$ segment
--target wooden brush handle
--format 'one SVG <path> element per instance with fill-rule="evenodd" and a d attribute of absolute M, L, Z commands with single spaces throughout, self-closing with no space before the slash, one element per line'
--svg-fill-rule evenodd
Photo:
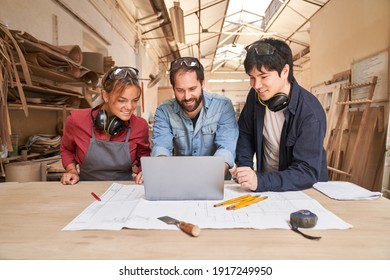
<path fill-rule="evenodd" d="M 179 224 L 179 228 L 186 233 L 194 237 L 195 237 L 199 236 L 200 232 L 200 228 L 196 225 L 194 225 L 190 223 L 180 222 Z"/>

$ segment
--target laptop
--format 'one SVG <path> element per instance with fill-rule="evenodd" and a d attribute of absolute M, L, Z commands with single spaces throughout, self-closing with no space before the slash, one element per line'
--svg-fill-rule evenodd
<path fill-rule="evenodd" d="M 167 157 L 162 156 L 158 157 L 142 157 L 141 160 L 143 175 L 145 194 L 146 200 L 222 200 L 224 197 L 224 158 L 219 156 L 175 156 Z"/>

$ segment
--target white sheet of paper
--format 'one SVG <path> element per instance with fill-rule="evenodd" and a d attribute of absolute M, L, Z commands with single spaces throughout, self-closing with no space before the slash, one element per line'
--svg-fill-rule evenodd
<path fill-rule="evenodd" d="M 379 192 L 373 192 L 366 189 L 355 184 L 350 182 L 340 181 L 329 181 L 327 182 L 319 182 L 313 185 L 314 188 L 331 198 L 339 200 L 372 200 L 379 199 L 383 194 Z"/>
<path fill-rule="evenodd" d="M 110 230 L 118 230 L 122 228 L 143 229 L 160 229 L 177 230 L 176 225 L 169 225 L 159 220 L 158 217 L 167 216 L 190 223 L 196 224 L 201 228 L 219 229 L 234 228 L 243 228 L 266 229 L 273 228 L 290 229 L 288 222 L 291 213 L 303 209 L 308 209 L 318 216 L 317 225 L 312 229 L 345 229 L 353 227 L 326 209 L 316 201 L 302 192 L 265 192 L 260 194 L 269 198 L 249 206 L 232 211 L 226 210 L 226 206 L 214 207 L 214 204 L 222 201 L 149 201 L 145 200 L 142 186 L 132 186 L 113 183 L 101 197 L 102 201 L 93 203 L 62 230 L 89 230 L 93 229 Z M 246 194 L 236 184 L 225 186 L 225 200 Z"/>

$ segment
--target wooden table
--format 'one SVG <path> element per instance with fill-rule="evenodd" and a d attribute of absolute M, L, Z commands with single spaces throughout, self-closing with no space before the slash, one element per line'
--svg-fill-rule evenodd
<path fill-rule="evenodd" d="M 390 201 L 384 197 L 373 201 L 339 201 L 328 198 L 314 189 L 310 189 L 305 192 L 343 220 L 353 225 L 353 229 L 341 230 L 326 230 L 310 231 L 310 234 L 322 236 L 321 241 L 311 241 L 292 231 L 279 229 L 271 230 L 238 229 L 218 230 L 203 230 L 198 238 L 193 238 L 179 231 L 163 230 L 138 230 L 124 229 L 120 231 L 61 231 L 65 226 L 94 201 L 90 191 L 102 194 L 113 182 L 81 182 L 74 186 L 63 186 L 58 182 L 0 183 L 0 259 L 28 260 L 33 259 L 43 260 L 52 259 L 75 260 L 90 259 L 94 260 L 105 259 L 130 260 L 165 259 L 169 260 L 184 259 L 211 260 L 215 259 L 224 260 L 236 259 L 240 260 L 263 259 L 273 260 L 282 259 L 330 259 L 334 260 L 349 259 L 390 259 Z"/>

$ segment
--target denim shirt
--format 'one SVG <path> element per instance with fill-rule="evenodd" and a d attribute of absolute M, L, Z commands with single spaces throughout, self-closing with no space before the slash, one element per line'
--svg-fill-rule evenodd
<path fill-rule="evenodd" d="M 157 109 L 155 114 L 154 121 L 152 141 L 153 145 L 152 150 L 152 156 L 214 156 L 223 156 L 227 164 L 231 167 L 234 165 L 235 151 L 238 135 L 238 127 L 234 108 L 229 98 L 215 94 L 211 94 L 203 91 L 203 105 L 198 119 L 194 128 L 191 120 L 182 109 L 175 99 L 173 99 L 163 102 Z"/>
<path fill-rule="evenodd" d="M 323 145 L 326 131 L 326 115 L 320 103 L 316 97 L 301 87 L 295 80 L 292 84 L 292 89 L 290 93 L 290 101 L 288 107 L 283 111 L 285 119 L 281 134 L 279 160 L 279 171 L 266 173 L 262 173 L 263 131 L 265 107 L 258 103 L 255 91 L 252 88 L 249 93 L 244 107 L 238 122 L 240 132 L 236 152 L 237 153 L 236 162 L 237 166 L 247 166 L 253 168 L 253 158 L 256 154 L 257 168 L 257 176 L 258 182 L 257 191 L 281 191 L 300 190 L 312 187 L 315 182 L 328 180 L 328 173 L 326 155 Z"/>

